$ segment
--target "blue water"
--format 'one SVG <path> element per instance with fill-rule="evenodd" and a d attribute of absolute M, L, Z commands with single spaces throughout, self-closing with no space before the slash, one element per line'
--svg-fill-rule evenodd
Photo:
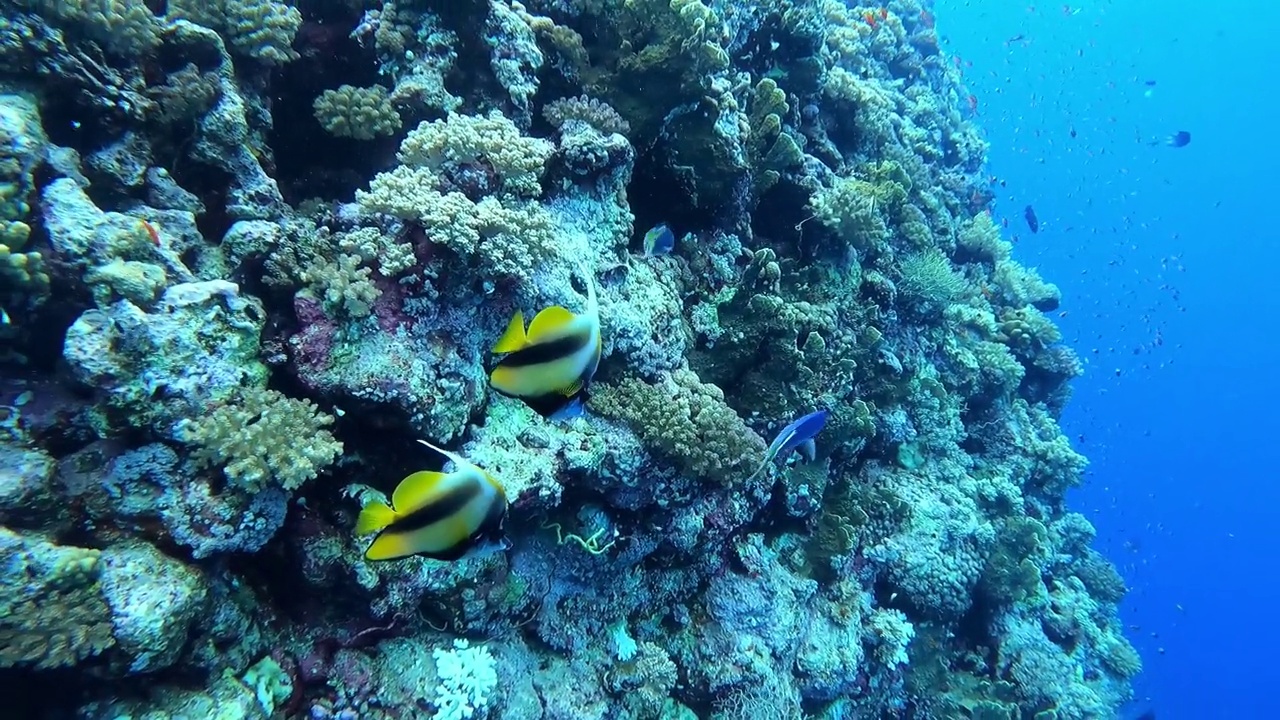
<path fill-rule="evenodd" d="M 1181 0 L 1035 4 L 985 0 L 939 0 L 937 28 L 960 58 L 991 147 L 991 171 L 1006 182 L 996 206 L 1019 239 L 1019 257 L 1062 286 L 1064 334 L 1089 363 L 1063 422 L 1092 464 L 1089 482 L 1071 501 L 1099 527 L 1099 547 L 1117 562 L 1133 590 L 1121 610 L 1145 662 L 1132 714 L 1153 707 L 1161 720 L 1276 717 L 1270 685 L 1280 678 L 1273 649 L 1280 645 L 1280 631 L 1271 617 L 1280 604 L 1275 513 L 1280 503 L 1276 429 L 1280 387 L 1275 370 L 1280 308 L 1280 224 L 1275 213 L 1280 161 L 1274 28 L 1280 25 L 1280 4 L 1235 1 L 1213 6 Z M 1185 148 L 1151 147 L 1145 143 L 1178 130 L 1190 130 L 1193 142 Z M 1020 217 L 1025 204 L 1034 205 L 1043 225 L 1038 235 L 1030 236 Z"/>

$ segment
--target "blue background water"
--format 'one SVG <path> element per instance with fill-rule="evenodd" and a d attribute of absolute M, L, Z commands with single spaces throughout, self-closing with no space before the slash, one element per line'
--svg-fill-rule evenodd
<path fill-rule="evenodd" d="M 959 55 L 991 148 L 990 170 L 1005 181 L 996 207 L 1019 237 L 1017 256 L 1063 288 L 1063 333 L 1088 363 L 1063 424 L 1092 462 L 1089 482 L 1072 500 L 1098 527 L 1100 548 L 1118 564 L 1133 589 L 1122 612 L 1146 664 L 1132 714 L 1154 707 L 1160 720 L 1278 717 L 1270 685 L 1280 678 L 1280 631 L 1272 618 L 1280 604 L 1277 467 L 1279 383 L 1276 372 L 1280 307 L 1279 137 L 1274 28 L 1280 25 L 1280 4 L 1239 1 L 1210 5 L 1179 0 L 1031 4 L 1004 0 L 939 0 L 936 25 L 949 51 Z M 1146 142 L 1184 128 L 1194 135 L 1186 148 L 1150 147 Z M 1024 204 L 1034 204 L 1043 226 L 1031 237 L 1021 217 Z"/>

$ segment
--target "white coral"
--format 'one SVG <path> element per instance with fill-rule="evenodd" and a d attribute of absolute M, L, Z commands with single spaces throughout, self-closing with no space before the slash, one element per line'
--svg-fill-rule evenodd
<path fill-rule="evenodd" d="M 459 639 L 454 642 L 453 648 L 445 649 L 438 648 L 433 651 L 439 683 L 435 690 L 433 705 L 437 708 L 435 717 L 441 720 L 464 720 L 475 717 L 482 717 L 487 714 L 490 698 L 497 686 L 496 661 L 486 646 L 472 647 L 466 639 Z"/>

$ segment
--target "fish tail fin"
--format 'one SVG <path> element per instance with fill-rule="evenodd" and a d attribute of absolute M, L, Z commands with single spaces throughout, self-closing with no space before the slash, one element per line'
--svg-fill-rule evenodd
<path fill-rule="evenodd" d="M 763 461 L 757 468 L 744 482 L 749 482 L 755 479 L 760 473 L 766 469 L 770 462 L 771 458 L 766 457 Z"/>
<path fill-rule="evenodd" d="M 355 528 L 356 535 L 364 535 L 381 531 L 393 522 L 396 517 L 396 513 L 387 503 L 376 501 L 368 504 L 360 511 Z"/>

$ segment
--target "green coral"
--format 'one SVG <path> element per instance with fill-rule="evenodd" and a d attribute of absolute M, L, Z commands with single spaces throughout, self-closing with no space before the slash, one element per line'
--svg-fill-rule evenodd
<path fill-rule="evenodd" d="M 961 224 L 956 237 L 957 246 L 978 258 L 990 262 L 1006 261 L 1012 253 L 1012 244 L 1001 237 L 1000 229 L 989 212 L 982 212 Z"/>
<path fill-rule="evenodd" d="M 402 127 L 400 117 L 391 103 L 387 90 L 380 86 L 361 88 L 343 84 L 336 90 L 327 90 L 317 97 L 313 104 L 314 115 L 326 131 L 336 136 L 364 140 L 371 140 L 381 136 L 392 135 Z"/>
<path fill-rule="evenodd" d="M 544 206 L 528 200 L 541 194 L 540 177 L 554 148 L 544 140 L 523 137 L 511 121 L 495 112 L 487 116 L 450 115 L 449 119 L 422 123 L 406 137 L 400 148 L 401 165 L 372 179 L 369 190 L 356 192 L 356 199 L 365 209 L 420 223 L 431 241 L 450 248 L 465 260 L 474 261 L 486 275 L 527 280 L 539 262 L 556 253 L 556 228 Z M 497 187 L 488 188 L 489 194 L 478 200 L 454 189 L 453 175 L 481 161 L 500 178 Z"/>
<path fill-rule="evenodd" d="M 786 96 L 773 79 L 764 78 L 753 88 L 748 107 L 749 139 L 747 145 L 751 165 L 754 169 L 753 180 L 753 191 L 757 199 L 779 181 L 782 171 L 798 164 L 804 159 L 801 147 L 791 135 L 783 131 L 782 121 L 789 111 Z"/>
<path fill-rule="evenodd" d="M 835 232 L 839 239 L 849 246 L 862 251 L 866 251 L 878 248 L 887 242 L 891 234 L 884 215 L 885 207 L 874 184 L 865 180 L 851 177 L 838 178 L 832 186 L 821 189 L 812 196 L 810 203 L 815 218 Z"/>
<path fill-rule="evenodd" d="M 238 401 L 217 407 L 203 417 L 190 420 L 180 431 L 181 438 L 195 446 L 191 457 L 201 466 L 221 466 L 228 481 L 252 491 L 258 491 L 275 484 L 292 491 L 330 464 L 341 454 L 342 446 L 325 428 L 333 423 L 333 417 L 319 411 L 311 401 L 289 398 L 274 390 L 250 388 L 243 391 Z"/>
<path fill-rule="evenodd" d="M 317 257 L 301 272 L 301 280 L 308 284 L 310 292 L 322 301 L 326 309 L 335 313 L 340 312 L 356 318 L 365 317 L 371 313 L 373 304 L 382 293 L 370 280 L 372 269 L 360 266 L 361 257 L 341 252 L 334 260 Z"/>
<path fill-rule="evenodd" d="M 218 31 L 232 52 L 270 64 L 280 64 L 299 58 L 298 53 L 290 46 L 303 20 L 298 9 L 277 0 L 170 0 L 168 4 L 168 18 L 190 21 Z"/>
<path fill-rule="evenodd" d="M 0 94 L 0 306 L 12 312 L 22 307 L 38 303 L 49 294 L 50 282 L 40 252 L 24 251 L 32 230 L 26 221 L 30 212 L 29 199 L 35 187 L 34 172 L 47 141 L 40 123 L 37 107 L 33 99 L 24 95 Z"/>
<path fill-rule="evenodd" d="M 1043 524 L 1034 519 L 1020 516 L 1014 516 L 1006 519 L 997 525 L 996 543 L 989 556 L 980 585 L 985 594 L 994 602 L 1002 605 L 1021 602 L 1030 597 L 1043 594 L 1040 566 L 1045 562 L 1048 545 L 1047 531 Z"/>
<path fill-rule="evenodd" d="M 897 284 L 899 291 L 916 302 L 934 306 L 947 304 L 958 299 L 968 286 L 966 280 L 954 270 L 948 258 L 936 248 L 906 255 L 899 263 L 899 270 L 901 277 Z"/>
<path fill-rule="evenodd" d="M 1030 306 L 1021 308 L 1008 310 L 1000 316 L 997 339 L 1007 345 L 1018 354 L 1029 355 L 1057 343 L 1061 340 L 1061 332 L 1053 322 Z"/>
<path fill-rule="evenodd" d="M 54 545 L 39 539 L 23 537 L 0 527 L 0 668 L 26 666 L 43 669 L 73 666 L 85 659 L 99 654 L 114 644 L 110 611 L 103 597 L 99 583 L 100 567 L 98 550 Z"/>
<path fill-rule="evenodd" d="M 695 477 L 725 485 L 746 478 L 763 460 L 764 443 L 725 402 L 723 392 L 716 386 L 702 382 L 693 371 L 678 369 L 653 385 L 635 378 L 626 378 L 616 384 L 598 384 L 591 400 L 592 407 L 603 415 L 625 420 L 640 437 L 644 444 L 674 461 L 684 471 Z"/>
<path fill-rule="evenodd" d="M 1034 269 L 1027 268 L 1012 260 L 1004 260 L 996 263 L 991 282 L 1000 292 L 1002 297 L 1011 305 L 1017 306 L 1030 305 L 1045 311 L 1054 309 L 1059 305 L 1061 298 L 1060 289 L 1055 285 L 1044 281 Z"/>

